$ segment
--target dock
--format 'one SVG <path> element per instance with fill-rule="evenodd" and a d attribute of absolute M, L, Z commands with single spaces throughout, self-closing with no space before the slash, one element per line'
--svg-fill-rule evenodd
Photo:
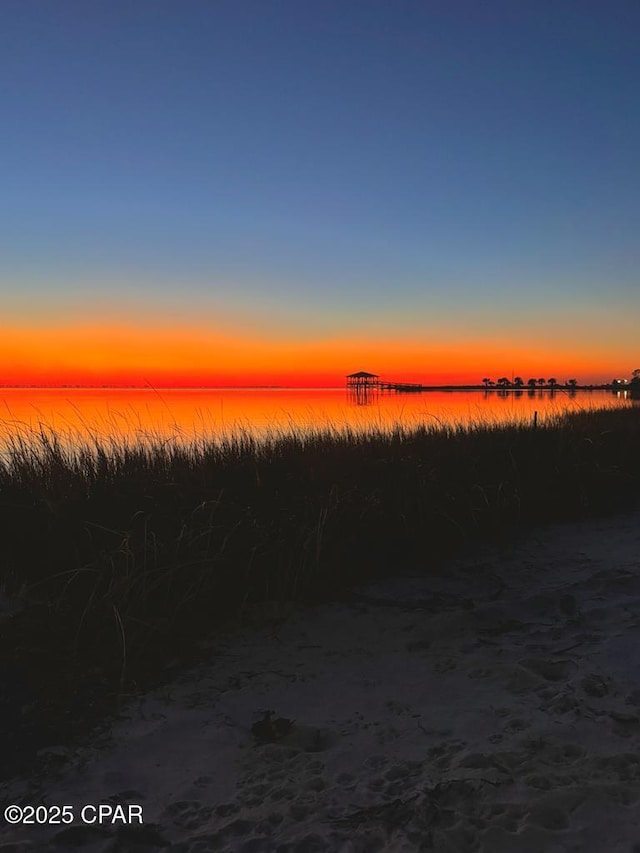
<path fill-rule="evenodd" d="M 481 385 L 442 385 L 438 386 L 432 385 L 425 385 L 420 383 L 385 381 L 381 380 L 378 374 L 362 371 L 350 374 L 346 378 L 347 388 L 350 393 L 358 397 L 368 396 L 375 392 L 416 393 L 432 391 L 450 391 L 481 390 L 485 387 Z"/>
<path fill-rule="evenodd" d="M 428 390 L 428 387 L 420 384 L 412 383 L 378 382 L 378 389 L 385 391 L 393 391 L 401 393 L 420 392 Z"/>

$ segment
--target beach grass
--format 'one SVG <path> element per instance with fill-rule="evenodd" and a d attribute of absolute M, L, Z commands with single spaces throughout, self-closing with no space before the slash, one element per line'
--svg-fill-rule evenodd
<path fill-rule="evenodd" d="M 430 426 L 414 429 L 276 431 L 260 441 L 245 431 L 220 440 L 143 437 L 133 443 L 99 437 L 78 445 L 44 428 L 14 436 L 0 461 L 0 590 L 10 607 L 0 618 L 0 669 L 6 693 L 0 714 L 35 745 L 61 739 L 63 733 L 115 706 L 122 696 L 168 677 L 176 666 L 193 661 L 221 629 L 249 619 L 268 603 L 301 604 L 341 598 L 360 580 L 380 575 L 433 569 L 440 559 L 481 538 L 494 538 L 523 526 L 613 512 L 637 500 L 640 493 L 640 409 L 632 408 L 587 411 L 552 417 L 538 424 Z"/>

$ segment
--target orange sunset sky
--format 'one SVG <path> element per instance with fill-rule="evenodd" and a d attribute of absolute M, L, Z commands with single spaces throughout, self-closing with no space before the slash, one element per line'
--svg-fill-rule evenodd
<path fill-rule="evenodd" d="M 479 384 L 484 376 L 522 375 L 524 379 L 554 376 L 561 382 L 576 376 L 580 382 L 598 382 L 629 375 L 634 356 L 633 345 L 620 340 L 615 326 L 607 336 L 601 331 L 598 339 L 570 326 L 545 334 L 534 329 L 529 335 L 503 332 L 500 338 L 468 332 L 458 340 L 447 330 L 434 334 L 353 334 L 304 336 L 221 330 L 206 324 L 162 323 L 96 323 L 88 318 L 85 323 L 33 326 L 4 326 L 0 340 L 1 380 L 3 384 L 153 386 L 160 387 L 258 385 L 329 387 L 343 384 L 345 373 L 363 369 L 378 373 L 384 378 L 437 384 L 456 383 Z"/>

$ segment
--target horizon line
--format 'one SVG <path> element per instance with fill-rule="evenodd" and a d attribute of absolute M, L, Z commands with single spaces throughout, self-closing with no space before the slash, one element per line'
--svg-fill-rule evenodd
<path fill-rule="evenodd" d="M 256 389 L 289 390 L 345 390 L 348 386 L 342 384 L 320 385 L 283 385 L 279 384 L 217 385 L 153 385 L 149 383 L 142 385 L 82 384 L 54 384 L 26 383 L 18 384 L 12 383 L 4 384 L 0 383 L 0 388 L 11 389 L 54 389 L 97 390 L 246 390 Z M 384 384 L 413 386 L 417 388 L 430 389 L 457 388 L 487 390 L 505 390 L 503 387 L 495 384 L 486 387 L 482 382 L 474 383 L 460 383 L 426 384 L 411 382 L 393 381 L 389 380 L 380 384 Z M 611 386 L 615 380 L 605 382 L 589 382 L 575 385 L 574 388 L 590 388 Z M 530 390 L 532 386 L 525 384 L 521 386 L 515 386 L 511 383 L 506 390 L 524 390 Z M 565 387 L 566 383 L 556 383 L 556 388 Z M 536 386 L 533 390 L 540 390 L 546 387 L 546 381 L 544 386 Z"/>

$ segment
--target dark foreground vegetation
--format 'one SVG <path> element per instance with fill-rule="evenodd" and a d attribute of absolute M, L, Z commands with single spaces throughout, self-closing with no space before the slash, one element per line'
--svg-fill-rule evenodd
<path fill-rule="evenodd" d="M 23 768 L 29 748 L 57 743 L 116 706 L 119 697 L 169 676 L 174 665 L 197 659 L 199 649 L 231 620 L 243 620 L 263 601 L 314 602 L 341 596 L 357 581 L 378 574 L 430 568 L 437 559 L 480 537 L 496 537 L 515 526 L 612 512 L 640 497 L 640 412 L 637 408 L 572 414 L 533 427 L 501 426 L 368 434 L 342 433 L 283 435 L 260 444 L 244 436 L 222 444 L 183 445 L 159 441 L 137 446 L 96 446 L 68 451 L 54 434 L 15 438 L 11 453 L 0 465 L 0 587 L 14 608 L 0 617 L 0 724 L 14 749 L 1 744 L 5 773 Z"/>

